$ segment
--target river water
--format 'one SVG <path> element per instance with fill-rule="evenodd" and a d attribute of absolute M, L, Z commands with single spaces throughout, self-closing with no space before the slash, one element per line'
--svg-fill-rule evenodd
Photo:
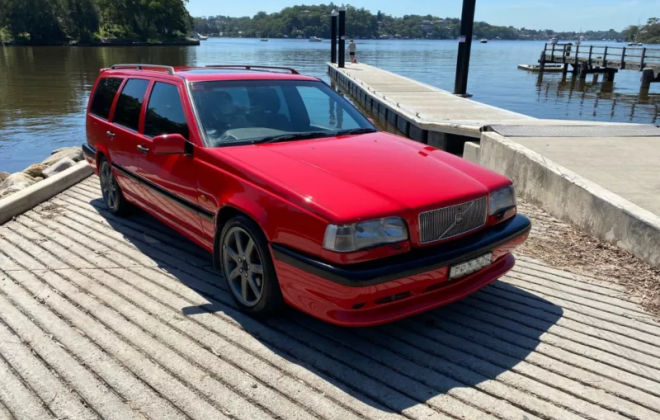
<path fill-rule="evenodd" d="M 253 64 L 291 66 L 304 73 L 327 79 L 325 63 L 329 60 L 330 42 L 312 43 L 307 40 L 285 40 L 225 39 L 206 40 L 200 47 L 110 47 L 102 48 L 68 47 L 0 47 L 0 171 L 17 171 L 43 159 L 55 148 L 82 144 L 85 140 L 85 110 L 90 90 L 101 68 L 117 63 L 145 63 L 174 65 Z M 653 95 L 659 89 L 653 85 L 650 96 L 639 98 L 639 73 L 634 71 L 619 71 L 613 84 L 593 83 L 591 75 L 584 84 L 571 78 L 562 81 L 562 74 L 546 73 L 541 81 L 537 75 L 515 68 L 518 64 L 536 62 L 545 43 L 529 41 L 492 41 L 487 44 L 473 44 L 468 91 L 479 101 L 539 118 L 592 120 L 645 123 L 658 123 L 660 95 Z M 380 41 L 358 40 L 358 60 L 389 70 L 447 90 L 453 90 L 457 41 L 396 40 Z"/>

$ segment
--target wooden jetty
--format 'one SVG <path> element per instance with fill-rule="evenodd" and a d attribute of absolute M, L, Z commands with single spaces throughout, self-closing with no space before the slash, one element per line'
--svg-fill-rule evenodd
<path fill-rule="evenodd" d="M 559 44 L 546 44 L 539 60 L 539 65 L 542 71 L 545 64 L 551 63 L 564 65 L 564 73 L 570 71 L 584 79 L 589 74 L 605 73 L 606 81 L 614 82 L 614 75 L 620 70 L 631 70 L 643 72 L 641 89 L 649 89 L 651 83 L 659 82 L 660 64 L 660 49 L 653 49 L 637 46 L 621 46 L 575 45 L 571 43 Z"/>

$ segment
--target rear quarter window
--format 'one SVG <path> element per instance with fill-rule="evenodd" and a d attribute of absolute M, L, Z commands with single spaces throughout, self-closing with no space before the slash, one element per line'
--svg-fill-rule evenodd
<path fill-rule="evenodd" d="M 103 78 L 98 84 L 93 97 L 90 112 L 95 115 L 108 120 L 114 98 L 122 83 L 123 79 L 119 78 Z"/>
<path fill-rule="evenodd" d="M 129 79 L 122 90 L 118 101 L 113 119 L 113 123 L 115 123 L 136 131 L 138 130 L 140 115 L 145 94 L 149 85 L 149 81 L 142 79 Z"/>

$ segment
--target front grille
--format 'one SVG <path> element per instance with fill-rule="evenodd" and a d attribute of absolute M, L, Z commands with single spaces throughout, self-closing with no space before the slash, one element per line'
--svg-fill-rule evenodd
<path fill-rule="evenodd" d="M 419 217 L 420 243 L 427 243 L 450 238 L 476 229 L 482 226 L 486 223 L 487 213 L 487 197 L 483 197 L 475 200 L 452 206 L 420 213 Z"/>

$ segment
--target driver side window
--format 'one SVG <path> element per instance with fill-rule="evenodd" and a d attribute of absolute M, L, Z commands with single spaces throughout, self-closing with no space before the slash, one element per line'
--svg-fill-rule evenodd
<path fill-rule="evenodd" d="M 144 135 L 152 137 L 167 134 L 181 134 L 184 138 L 189 139 L 189 131 L 178 90 L 177 86 L 171 84 L 156 82 L 151 93 L 145 120 Z"/>

